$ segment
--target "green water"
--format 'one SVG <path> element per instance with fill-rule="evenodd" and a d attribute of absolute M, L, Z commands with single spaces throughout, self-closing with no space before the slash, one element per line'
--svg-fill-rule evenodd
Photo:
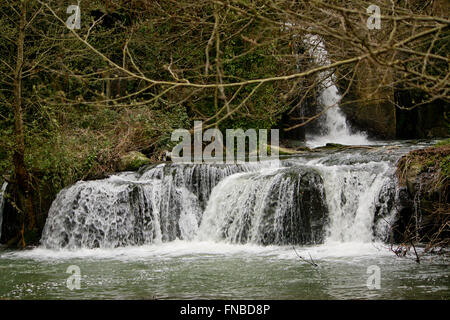
<path fill-rule="evenodd" d="M 299 259 L 291 247 L 270 247 L 246 246 L 206 243 L 179 242 L 169 244 L 107 250 L 53 251 L 39 249 L 23 252 L 3 252 L 0 256 L 0 299 L 219 299 L 450 299 L 450 274 L 447 257 L 424 257 L 419 265 L 412 257 L 399 258 L 385 248 L 376 248 L 370 245 L 329 247 L 323 246 L 296 248 L 299 254 L 311 262 L 310 254 L 317 267 Z M 80 289 L 68 290 L 66 283 L 69 276 L 66 269 L 72 265 L 79 266 L 81 273 Z M 368 267 L 374 265 L 380 267 L 380 289 L 367 287 Z"/>

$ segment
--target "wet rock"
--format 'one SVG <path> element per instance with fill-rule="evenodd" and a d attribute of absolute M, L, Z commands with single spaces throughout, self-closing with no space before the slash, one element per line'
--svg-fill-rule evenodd
<path fill-rule="evenodd" d="M 355 80 L 351 89 L 343 99 L 340 107 L 346 116 L 348 120 L 355 128 L 363 130 L 374 136 L 386 139 L 391 139 L 396 137 L 396 124 L 394 98 L 394 88 L 389 85 L 383 86 L 379 79 L 385 79 L 385 83 L 390 83 L 393 79 L 392 71 L 378 66 L 373 66 L 369 63 L 363 61 L 358 69 Z M 341 80 L 338 84 L 342 93 L 346 90 L 349 83 Z M 346 74 L 343 69 L 341 74 Z"/>
<path fill-rule="evenodd" d="M 406 172 L 405 176 L 405 180 L 407 188 L 408 191 L 410 195 L 414 195 L 417 191 L 418 184 L 419 180 L 419 176 L 422 170 L 422 165 L 418 163 L 415 163 L 411 164 Z"/>
<path fill-rule="evenodd" d="M 429 148 L 412 151 L 401 159 L 398 163 L 397 174 L 399 178 L 400 186 L 398 205 L 399 213 L 395 228 L 397 232 L 396 241 L 402 242 L 410 241 L 413 236 L 414 240 L 427 243 L 431 246 L 435 243 L 448 243 L 450 231 L 448 227 L 449 223 L 448 213 L 449 211 L 450 193 L 448 189 L 448 183 L 450 151 L 450 146 L 444 143 L 443 145 Z"/>

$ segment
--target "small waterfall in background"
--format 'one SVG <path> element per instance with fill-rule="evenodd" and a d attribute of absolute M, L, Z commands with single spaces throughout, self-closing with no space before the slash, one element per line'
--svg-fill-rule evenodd
<path fill-rule="evenodd" d="M 318 135 L 307 135 L 307 146 L 314 147 L 322 146 L 328 143 L 337 143 L 347 145 L 366 145 L 370 144 L 365 133 L 352 133 L 346 121 L 346 116 L 339 110 L 339 103 L 341 99 L 335 81 L 335 76 L 332 70 L 327 70 L 319 74 L 321 81 L 321 90 L 319 102 L 326 110 L 323 116 L 321 124 L 321 133 Z M 316 65 L 331 65 L 325 45 L 318 35 L 307 35 L 304 41 L 309 49 L 309 53 Z"/>
<path fill-rule="evenodd" d="M 2 231 L 3 213 L 4 206 L 5 202 L 5 195 L 8 184 L 7 182 L 4 182 L 0 190 L 0 237 L 1 239 Z"/>
<path fill-rule="evenodd" d="M 43 247 L 52 249 L 69 248 L 110 248 L 151 244 L 167 243 L 175 240 L 264 245 L 300 245 L 342 243 L 369 243 L 375 240 L 386 240 L 389 232 L 389 223 L 395 215 L 395 163 L 402 153 L 386 153 L 382 150 L 377 153 L 366 150 L 350 150 L 338 152 L 321 153 L 295 157 L 284 160 L 231 165 L 197 164 L 163 164 L 142 169 L 138 172 L 116 174 L 105 180 L 81 181 L 61 191 L 51 206 L 41 241 Z"/>

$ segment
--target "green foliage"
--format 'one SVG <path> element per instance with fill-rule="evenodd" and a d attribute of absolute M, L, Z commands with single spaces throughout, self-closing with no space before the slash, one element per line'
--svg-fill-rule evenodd
<path fill-rule="evenodd" d="M 447 179 L 447 182 L 450 177 L 450 156 L 445 156 L 440 162 L 441 173 L 444 179 Z"/>
<path fill-rule="evenodd" d="M 434 146 L 438 147 L 442 146 L 446 146 L 450 145 L 450 138 L 444 140 L 442 140 L 435 144 L 437 145 Z"/>

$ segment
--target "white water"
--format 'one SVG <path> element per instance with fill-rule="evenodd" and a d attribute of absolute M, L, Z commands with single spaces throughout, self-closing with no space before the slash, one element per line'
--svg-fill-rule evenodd
<path fill-rule="evenodd" d="M 376 240 L 376 236 L 385 237 L 396 211 L 388 206 L 386 198 L 395 197 L 394 168 L 387 162 L 372 162 L 354 165 L 335 165 L 329 166 L 321 164 L 319 159 L 307 163 L 316 167 L 324 178 L 324 186 L 327 197 L 327 202 L 330 213 L 330 219 L 325 244 L 354 243 L 369 243 Z M 373 224 L 377 208 L 384 217 L 375 225 Z"/>
<path fill-rule="evenodd" d="M 277 161 L 265 161 L 260 163 L 237 165 L 214 166 L 210 165 L 159 165 L 140 174 L 126 173 L 112 176 L 108 179 L 92 181 L 81 181 L 61 191 L 52 205 L 44 228 L 41 243 L 48 248 L 108 248 L 166 242 L 178 239 L 191 240 L 196 236 L 203 212 L 202 205 L 208 201 L 209 195 L 214 186 L 227 176 L 244 171 L 250 171 L 279 165 Z"/>
<path fill-rule="evenodd" d="M 307 146 L 314 148 L 325 145 L 328 143 L 336 143 L 346 145 L 366 145 L 370 144 L 366 134 L 362 133 L 353 133 L 347 124 L 345 116 L 339 109 L 339 104 L 341 97 L 335 83 L 335 76 L 332 71 L 328 70 L 321 73 L 320 74 L 322 88 L 320 93 L 319 102 L 325 110 L 324 119 L 322 126 L 322 131 L 320 135 L 307 135 Z M 309 48 L 309 55 L 313 58 L 315 63 L 323 66 L 331 64 L 328 57 L 328 53 L 322 40 L 316 35 L 308 35 L 305 39 L 305 43 Z"/>
<path fill-rule="evenodd" d="M 309 260 L 310 256 L 314 260 L 330 261 L 341 258 L 373 256 L 380 257 L 393 255 L 386 244 L 380 242 L 362 243 L 358 242 L 336 243 L 330 243 L 323 245 L 296 246 L 296 253 L 291 246 L 263 246 L 249 243 L 245 244 L 235 244 L 223 242 L 194 240 L 192 241 L 176 240 L 171 242 L 157 244 L 111 248 L 97 248 L 93 249 L 81 248 L 76 250 L 68 249 L 48 249 L 41 247 L 30 250 L 7 253 L 3 254 L 3 258 L 17 258 L 54 261 L 59 260 L 78 259 L 97 260 L 101 259 L 110 260 L 129 261 L 164 260 L 179 257 L 190 259 L 197 257 L 217 258 L 239 256 L 250 257 L 265 257 L 269 259 L 279 259 L 299 261 L 298 254 Z"/>
<path fill-rule="evenodd" d="M 4 182 L 0 190 L 0 239 L 1 237 L 2 231 L 3 213 L 4 206 L 5 200 L 5 194 L 8 183 L 6 182 Z"/>
<path fill-rule="evenodd" d="M 140 254 L 181 255 L 190 253 L 231 254 L 242 251 L 271 255 L 276 251 L 291 258 L 290 245 L 295 244 L 319 256 L 357 255 L 363 252 L 378 254 L 380 245 L 373 245 L 386 238 L 389 220 L 396 213 L 389 203 L 395 195 L 393 173 L 396 163 L 388 159 L 379 161 L 379 155 L 368 152 L 362 155 L 353 151 L 337 155 L 333 153 L 311 159 L 299 157 L 275 163 L 269 162 L 242 166 L 182 165 L 162 165 L 137 173 L 125 173 L 103 180 L 80 182 L 62 191 L 53 204 L 44 231 L 42 241 L 43 246 L 34 254 L 46 256 L 57 249 L 57 255 L 72 255 L 71 250 L 87 256 L 96 252 L 107 257 L 113 254 L 136 257 Z M 376 221 L 376 214 L 383 218 Z"/>
<path fill-rule="evenodd" d="M 219 183 L 212 193 L 204 213 L 202 223 L 199 230 L 198 239 L 219 241 L 224 240 L 234 243 L 279 244 L 302 243 L 315 243 L 323 240 L 319 230 L 326 222 L 324 199 L 324 193 L 319 175 L 311 171 L 303 171 L 298 168 L 284 168 L 279 169 L 266 169 L 251 173 L 245 173 L 229 176 Z M 303 197 L 304 192 L 315 194 L 311 197 Z M 322 206 L 322 210 L 317 210 L 314 205 L 318 207 Z"/>

